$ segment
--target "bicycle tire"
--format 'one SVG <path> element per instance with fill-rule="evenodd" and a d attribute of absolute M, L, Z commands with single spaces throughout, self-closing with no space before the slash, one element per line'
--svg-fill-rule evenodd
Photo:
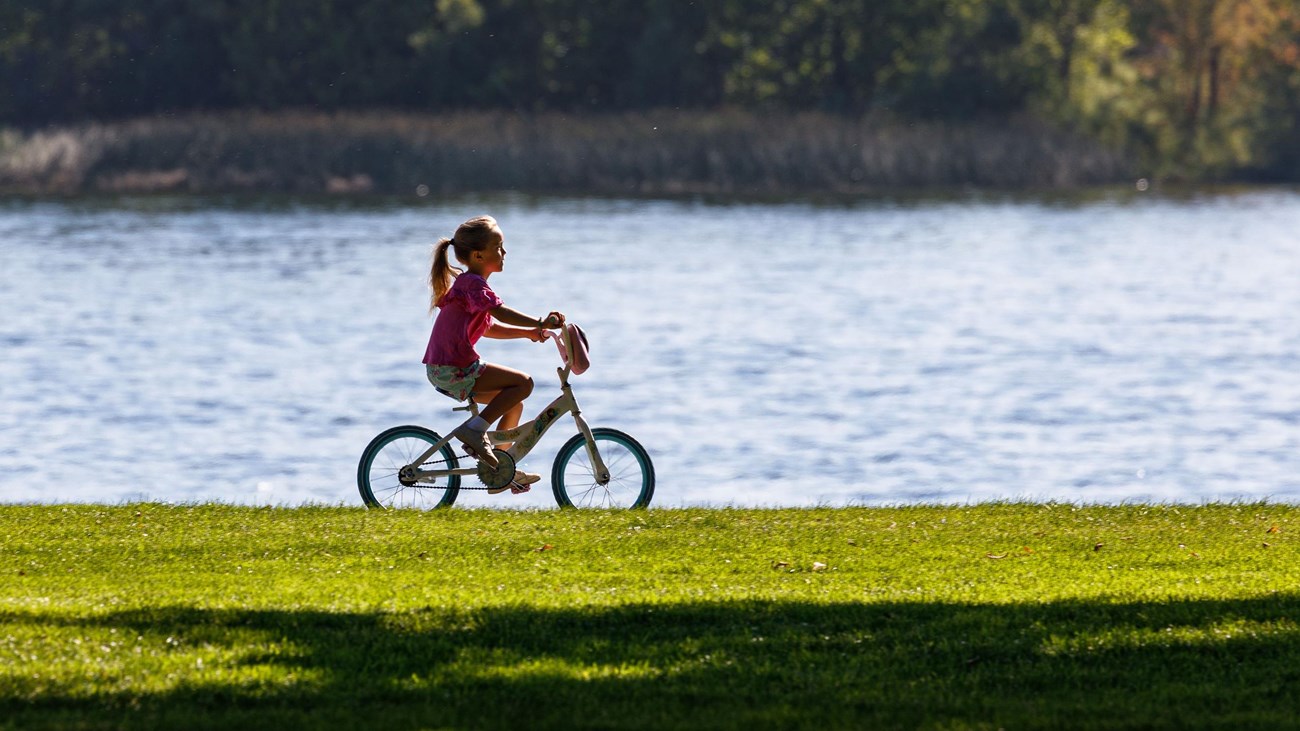
<path fill-rule="evenodd" d="M 399 471 L 431 446 L 442 439 L 438 434 L 423 427 L 407 425 L 388 429 L 372 439 L 363 452 L 358 465 L 357 481 L 362 500 L 370 508 L 389 509 L 412 508 L 422 509 L 451 507 L 459 493 L 460 477 L 456 474 L 440 479 L 446 483 L 405 483 L 398 475 Z M 445 444 L 426 465 L 444 464 L 448 470 L 458 467 L 457 457 L 450 444 Z"/>
<path fill-rule="evenodd" d="M 623 432 L 608 428 L 595 428 L 591 432 L 612 479 L 605 485 L 598 484 L 586 447 L 586 438 L 580 433 L 566 442 L 557 455 L 552 471 L 552 486 L 556 501 L 562 508 L 588 507 L 638 509 L 648 507 L 654 495 L 655 476 L 652 462 L 648 453 L 635 439 Z"/>

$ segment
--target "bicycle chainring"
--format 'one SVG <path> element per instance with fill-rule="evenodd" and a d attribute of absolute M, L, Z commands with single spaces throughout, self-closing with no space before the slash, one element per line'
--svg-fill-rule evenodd
<path fill-rule="evenodd" d="M 513 481 L 516 469 L 515 459 L 508 453 L 500 449 L 494 449 L 493 453 L 499 463 L 495 470 L 482 461 L 478 461 L 478 479 L 489 489 L 497 489 L 506 487 Z"/>

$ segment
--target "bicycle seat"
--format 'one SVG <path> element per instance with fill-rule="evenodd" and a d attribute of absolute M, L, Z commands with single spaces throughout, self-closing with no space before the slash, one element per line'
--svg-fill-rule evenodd
<path fill-rule="evenodd" d="M 434 387 L 440 393 L 455 400 L 459 401 L 463 400 L 456 397 L 448 391 L 440 387 Z M 470 399 L 472 399 L 473 394 L 471 392 Z"/>

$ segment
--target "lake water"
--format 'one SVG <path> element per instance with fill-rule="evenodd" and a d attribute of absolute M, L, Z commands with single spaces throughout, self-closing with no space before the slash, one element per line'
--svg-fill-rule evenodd
<path fill-rule="evenodd" d="M 1087 502 L 1300 499 L 1300 193 L 1276 190 L 1176 197 L 1116 193 L 1079 201 L 996 198 L 839 204 L 778 204 L 495 198 L 409 205 L 302 202 L 247 204 L 162 198 L 0 204 L 0 501 L 160 501 L 359 505 L 354 466 L 368 439 L 387 426 L 417 422 L 443 432 L 459 421 L 425 380 L 420 361 L 430 326 L 425 281 L 430 243 L 472 214 L 493 213 L 507 233 L 508 267 L 491 282 L 508 304 L 531 314 L 560 309 L 589 333 L 594 365 L 573 383 L 590 423 L 630 432 L 650 450 L 658 473 L 656 505 L 777 506 L 976 502 L 1002 498 Z M 529 370 L 538 382 L 526 419 L 557 391 L 555 347 L 526 341 L 483 341 L 484 358 Z M 556 427 L 524 464 L 547 479 L 527 496 L 462 494 L 462 504 L 550 507 L 549 463 L 568 434 Z"/>

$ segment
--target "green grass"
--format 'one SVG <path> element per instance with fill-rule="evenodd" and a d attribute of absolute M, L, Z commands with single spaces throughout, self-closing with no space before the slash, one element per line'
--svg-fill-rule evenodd
<path fill-rule="evenodd" d="M 0 729 L 85 728 L 703 728 L 1297 728 L 1300 722 L 1300 507 L 1265 504 L 1103 507 L 1042 504 L 795 510 L 656 510 L 628 513 L 455 511 L 386 513 L 344 508 L 276 508 L 141 505 L 0 506 Z"/>

